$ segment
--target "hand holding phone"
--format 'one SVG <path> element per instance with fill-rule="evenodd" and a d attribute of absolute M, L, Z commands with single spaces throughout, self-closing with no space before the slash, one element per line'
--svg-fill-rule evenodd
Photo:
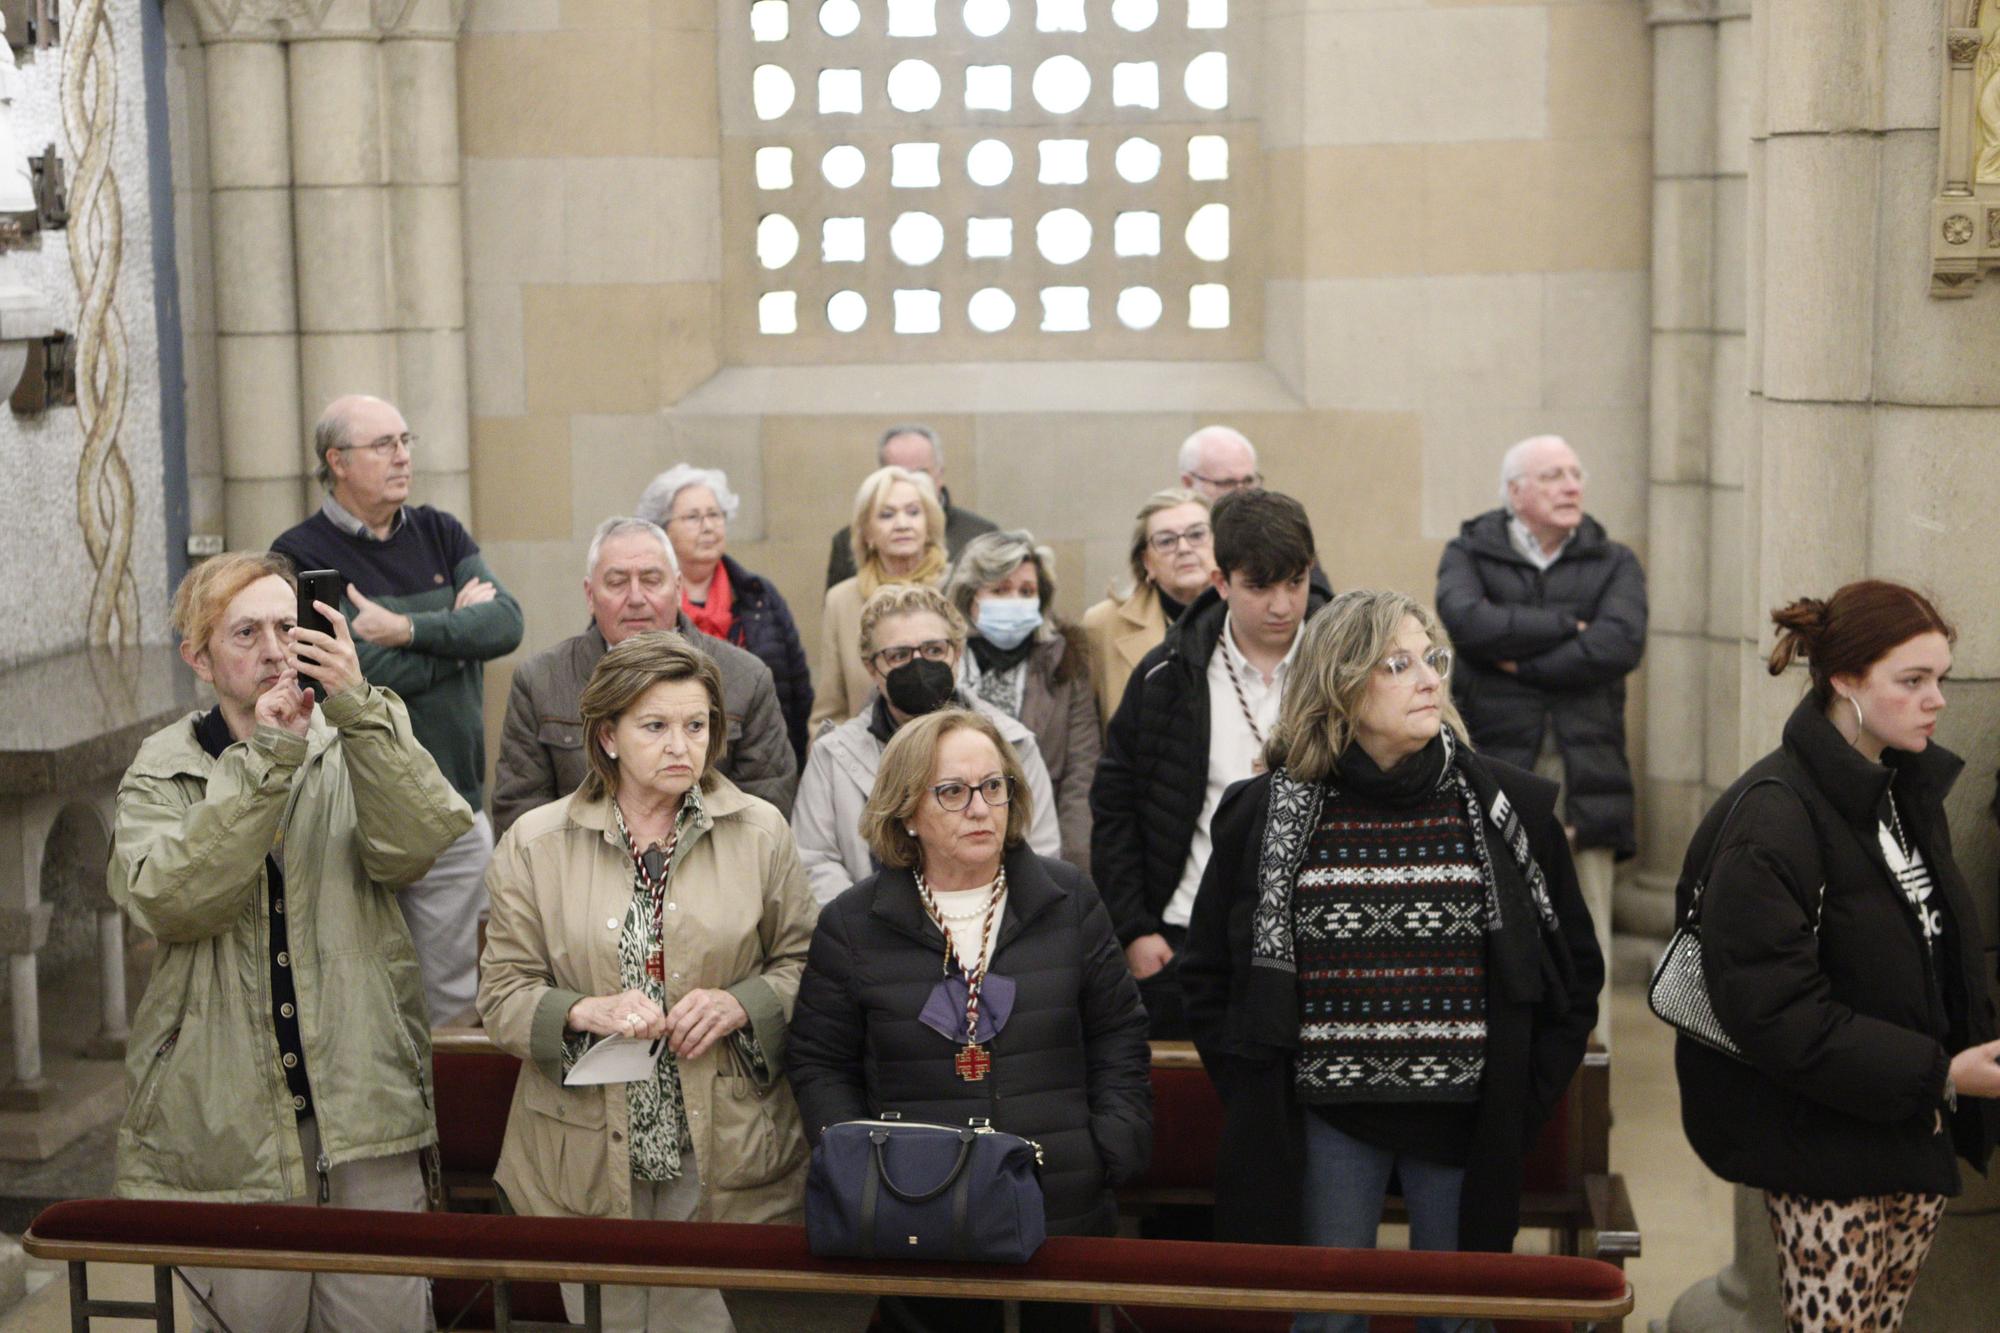
<path fill-rule="evenodd" d="M 337 608 L 347 582 L 337 570 L 322 569 L 301 572 L 298 578 L 298 598 L 295 622 L 298 628 L 336 637 L 333 622 L 316 608 L 315 601 Z M 306 671 L 301 671 L 298 680 L 299 688 L 312 690 L 317 699 L 323 702 L 328 693 L 326 687 Z"/>

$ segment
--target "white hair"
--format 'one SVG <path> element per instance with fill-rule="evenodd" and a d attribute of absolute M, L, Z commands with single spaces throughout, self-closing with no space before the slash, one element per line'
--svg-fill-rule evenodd
<path fill-rule="evenodd" d="M 1567 442 L 1562 436 L 1551 434 L 1543 434 L 1525 438 L 1512 445 L 1503 456 L 1500 470 L 1499 497 L 1503 508 L 1510 516 L 1513 512 L 1510 492 L 1512 483 L 1526 475 L 1526 456 L 1538 446 L 1552 442 L 1568 447 Z"/>
<path fill-rule="evenodd" d="M 726 518 L 733 520 L 740 506 L 740 499 L 729 486 L 726 474 L 719 469 L 697 467 L 683 462 L 659 474 L 648 484 L 639 500 L 636 512 L 641 519 L 663 526 L 671 514 L 672 507 L 679 493 L 691 486 L 700 485 L 710 489 Z"/>
<path fill-rule="evenodd" d="M 943 449 L 938 433 L 931 426 L 915 423 L 894 424 L 886 429 L 878 440 L 877 451 L 878 467 L 885 465 L 885 453 L 890 442 L 902 435 L 914 435 L 924 438 L 929 444 L 932 455 L 932 467 L 942 470 L 944 464 Z"/>
<path fill-rule="evenodd" d="M 649 534 L 660 542 L 669 569 L 679 578 L 678 562 L 667 534 L 661 526 L 646 519 L 628 516 L 614 516 L 603 521 L 596 530 L 587 549 L 585 576 L 587 580 L 593 577 L 603 544 L 612 538 L 638 533 Z"/>
<path fill-rule="evenodd" d="M 1254 468 L 1257 456 L 1255 447 L 1247 437 L 1232 427 L 1217 424 L 1201 427 L 1187 437 L 1180 446 L 1177 458 L 1178 471 L 1186 476 L 1198 473 L 1203 448 L 1211 441 L 1236 443 L 1248 451 Z"/>

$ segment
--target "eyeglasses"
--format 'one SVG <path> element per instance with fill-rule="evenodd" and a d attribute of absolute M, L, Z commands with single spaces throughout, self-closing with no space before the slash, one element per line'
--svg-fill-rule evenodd
<path fill-rule="evenodd" d="M 977 792 L 989 808 L 1003 808 L 1011 801 L 1014 781 L 1009 777 L 995 775 L 977 784 L 949 781 L 932 786 L 931 791 L 940 808 L 949 813 L 961 812 L 969 806 L 973 793 Z"/>
<path fill-rule="evenodd" d="M 1441 678 L 1448 678 L 1453 663 L 1453 652 L 1443 648 L 1433 648 L 1422 655 L 1421 659 L 1414 657 L 1409 653 L 1401 651 L 1393 653 L 1380 664 L 1383 671 L 1393 680 L 1401 680 L 1409 676 L 1419 660 Z"/>
<path fill-rule="evenodd" d="M 1554 485 L 1566 479 L 1572 480 L 1579 485 L 1585 484 L 1588 474 L 1582 466 L 1556 466 L 1531 474 L 1535 482 L 1542 485 Z"/>
<path fill-rule="evenodd" d="M 868 660 L 885 673 L 905 665 L 917 655 L 934 662 L 946 661 L 951 654 L 954 645 L 948 640 L 940 639 L 925 641 L 915 645 L 899 645 L 884 648 L 870 655 Z"/>
<path fill-rule="evenodd" d="M 1198 549 L 1209 545 L 1212 539 L 1212 529 L 1209 525 L 1197 523 L 1179 531 L 1164 530 L 1151 534 L 1147 539 L 1147 544 L 1156 554 L 1169 555 L 1184 541 L 1190 548 Z"/>
<path fill-rule="evenodd" d="M 1198 473 L 1188 474 L 1191 478 L 1217 490 L 1225 492 L 1262 487 L 1264 479 L 1260 471 L 1242 477 L 1228 478 L 1211 478 Z"/>
<path fill-rule="evenodd" d="M 418 446 L 418 437 L 412 433 L 406 432 L 400 435 L 387 435 L 367 443 L 332 446 L 339 451 L 370 451 L 380 458 L 389 458 L 400 445 L 405 453 L 413 454 Z"/>
<path fill-rule="evenodd" d="M 671 517 L 668 523 L 679 523 L 698 528 L 706 526 L 722 527 L 726 525 L 727 516 L 722 511 L 711 509 Z"/>

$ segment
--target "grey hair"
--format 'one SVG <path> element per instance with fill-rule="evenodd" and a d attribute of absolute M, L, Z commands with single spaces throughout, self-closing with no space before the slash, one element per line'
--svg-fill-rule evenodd
<path fill-rule="evenodd" d="M 1187 437 L 1181 444 L 1177 457 L 1177 465 L 1179 473 L 1191 475 L 1197 471 L 1203 446 L 1211 440 L 1225 440 L 1242 445 L 1249 453 L 1254 466 L 1257 455 L 1254 444 L 1238 430 L 1228 426 L 1216 424 L 1201 427 Z"/>
<path fill-rule="evenodd" d="M 905 423 L 890 426 L 880 437 L 876 450 L 878 466 L 884 465 L 884 453 L 890 441 L 901 435 L 917 435 L 926 439 L 931 447 L 934 468 L 943 469 L 944 457 L 941 442 L 937 433 L 931 426 L 917 423 Z"/>
<path fill-rule="evenodd" d="M 1038 604 L 1045 618 L 1034 634 L 1039 641 L 1051 641 L 1058 633 L 1048 612 L 1055 595 L 1054 552 L 1046 545 L 1038 545 L 1030 530 L 993 531 L 975 537 L 962 548 L 943 585 L 944 595 L 969 623 L 975 620 L 973 605 L 976 594 L 987 585 L 1009 575 L 1025 561 L 1033 561 L 1037 572 Z"/>
<path fill-rule="evenodd" d="M 659 474 L 648 484 L 638 502 L 636 513 L 642 519 L 664 526 L 680 491 L 695 485 L 706 486 L 713 494 L 719 507 L 728 519 L 734 520 L 740 506 L 740 499 L 730 487 L 725 473 L 719 469 L 699 467 L 689 463 L 680 463 Z"/>
<path fill-rule="evenodd" d="M 317 421 L 313 430 L 313 448 L 316 460 L 315 478 L 323 488 L 331 489 L 333 480 L 329 459 L 331 452 L 346 445 L 349 439 L 346 413 L 334 411 L 331 405 Z"/>
<path fill-rule="evenodd" d="M 646 533 L 658 540 L 664 552 L 668 567 L 677 579 L 680 573 L 677 559 L 665 530 L 656 523 L 643 518 L 627 516 L 614 516 L 603 521 L 596 530 L 587 548 L 585 575 L 587 580 L 593 576 L 604 543 L 612 538 L 637 533 Z"/>
<path fill-rule="evenodd" d="M 1510 491 L 1512 483 L 1526 475 L 1525 457 L 1534 447 L 1551 441 L 1567 446 L 1567 441 L 1562 436 L 1551 434 L 1542 434 L 1525 438 L 1512 445 L 1503 456 L 1500 470 L 1499 497 L 1503 508 L 1509 515 L 1513 513 Z"/>

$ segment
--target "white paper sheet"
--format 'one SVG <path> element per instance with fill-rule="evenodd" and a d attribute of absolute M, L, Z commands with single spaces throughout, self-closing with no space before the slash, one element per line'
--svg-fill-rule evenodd
<path fill-rule="evenodd" d="M 578 1058 L 564 1079 L 565 1086 L 579 1086 L 636 1081 L 651 1075 L 665 1046 L 664 1038 L 645 1040 L 613 1035 L 602 1039 Z"/>

